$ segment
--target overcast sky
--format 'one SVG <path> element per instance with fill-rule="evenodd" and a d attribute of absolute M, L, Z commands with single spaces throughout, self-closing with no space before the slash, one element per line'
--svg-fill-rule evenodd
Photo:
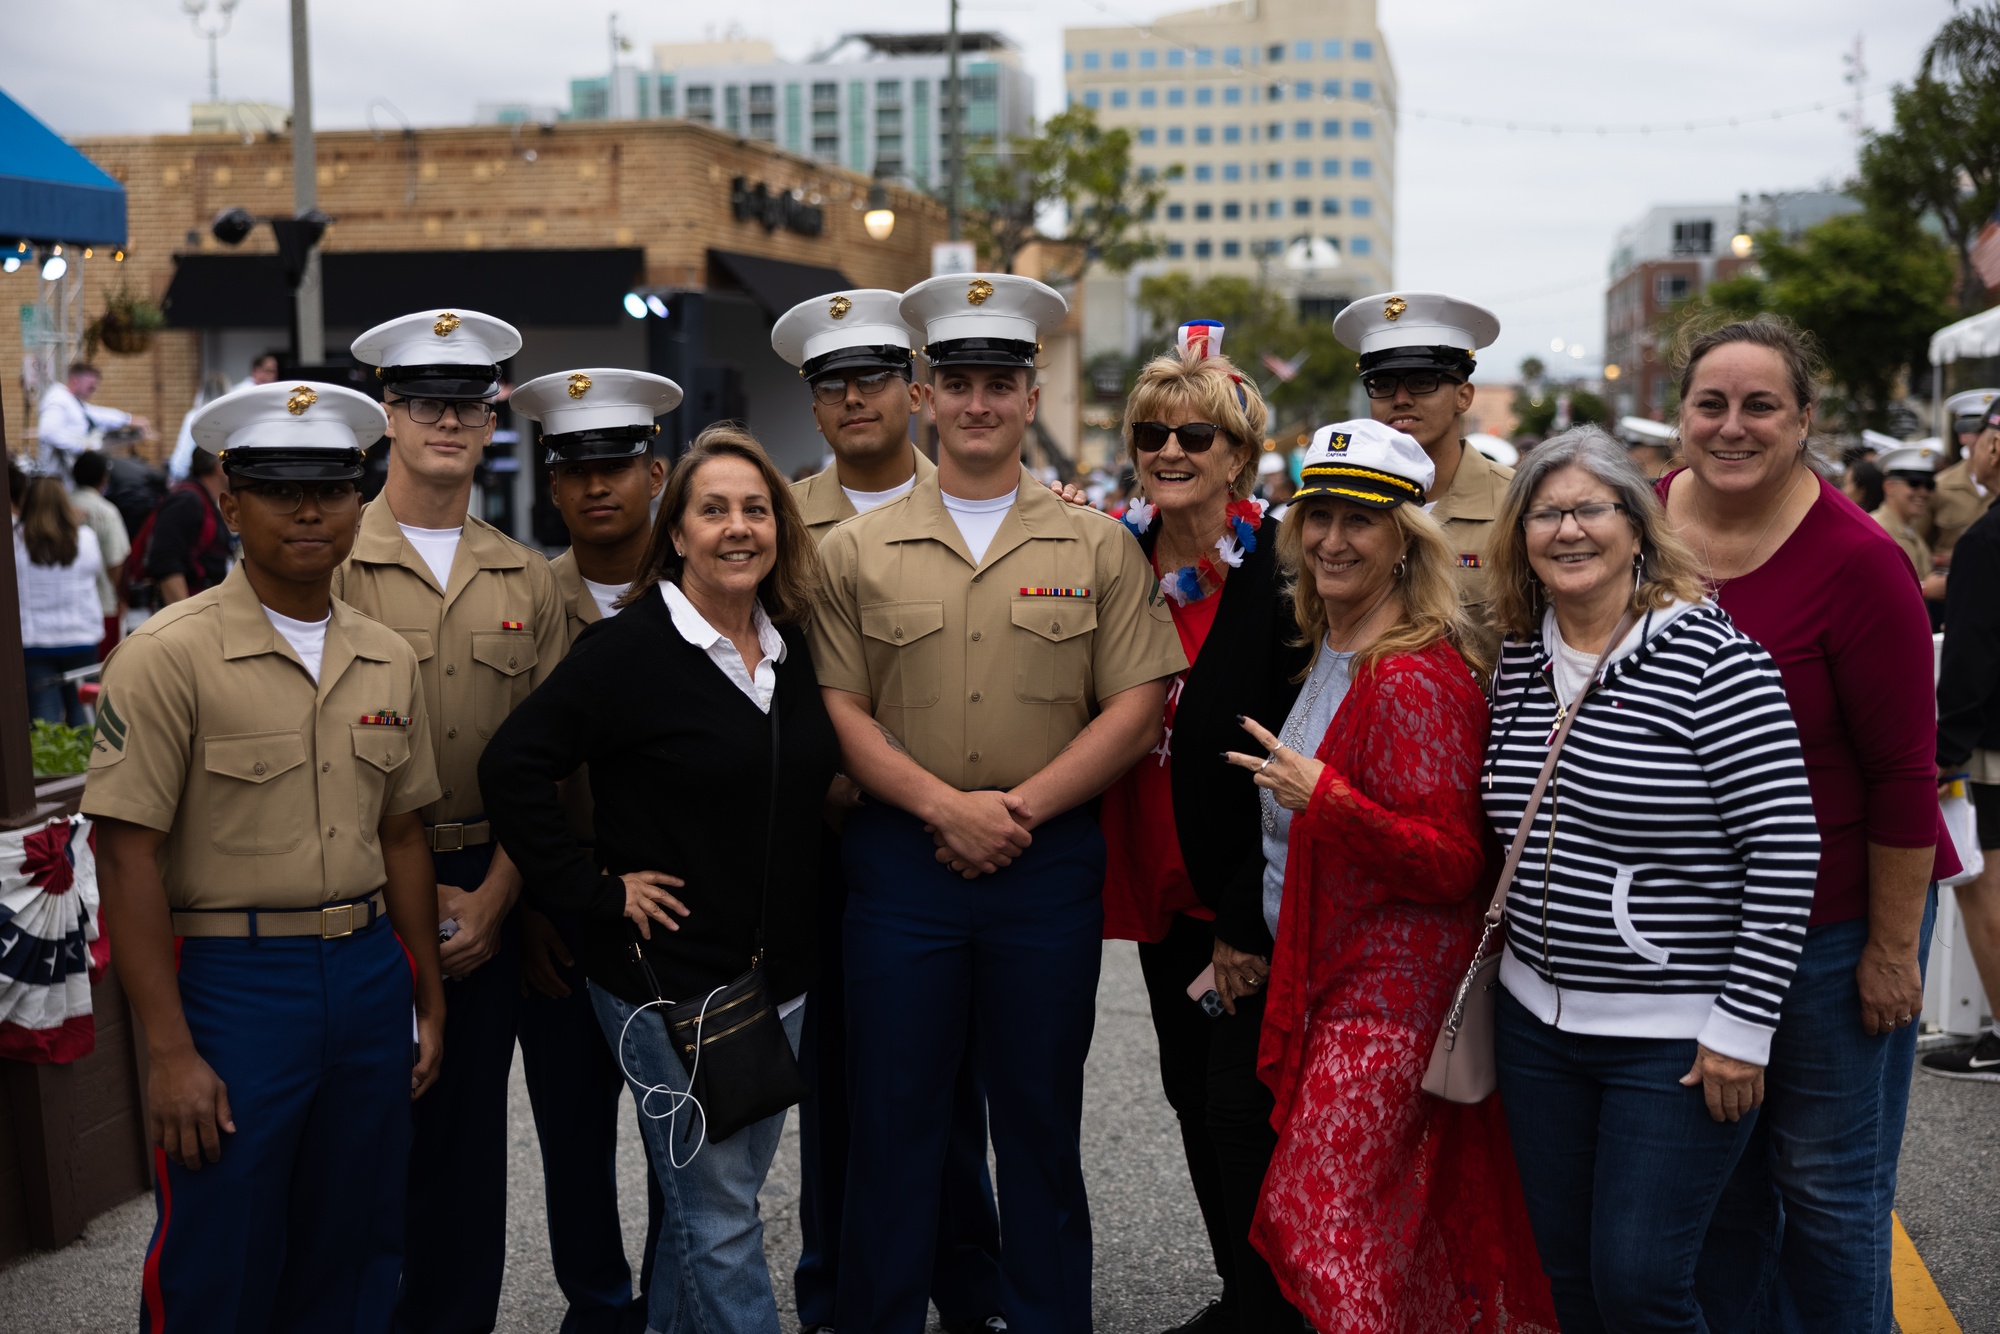
<path fill-rule="evenodd" d="M 1702 203 L 1844 180 L 1854 169 L 1854 134 L 1836 113 L 1851 103 L 1842 57 L 1864 38 L 1870 124 L 1886 123 L 1889 84 L 1910 79 L 1924 41 L 1950 11 L 1950 0 L 1686 0 L 1646 5 L 1584 0 L 1381 0 L 1382 24 L 1401 87 L 1395 277 L 1402 287 L 1444 289 L 1493 306 L 1504 327 L 1485 363 L 1508 373 L 1530 352 L 1549 359 L 1552 338 L 1582 345 L 1589 368 L 1602 356 L 1604 278 L 1616 229 L 1657 203 Z M 418 126 L 464 123 L 478 101 L 530 100 L 567 106 L 567 79 L 608 65 L 608 7 L 508 0 L 320 0 L 313 27 L 315 107 L 322 128 L 396 123 L 381 98 Z M 61 0 L 61 22 L 28 22 L 26 0 L 0 0 L 0 87 L 64 135 L 185 131 L 189 102 L 206 97 L 207 50 L 177 0 Z M 944 0 L 725 0 L 712 6 L 624 2 L 619 23 L 642 53 L 653 43 L 725 35 L 694 16 L 705 9 L 746 36 L 770 38 L 784 57 L 803 57 L 844 31 L 919 29 L 930 12 L 943 27 Z M 967 0 L 962 25 L 1005 32 L 1024 48 L 1037 82 L 1039 114 L 1060 106 L 1062 27 L 1145 21 L 1186 6 L 1167 0 Z M 288 5 L 278 0 L 243 0 L 219 49 L 223 97 L 290 103 Z M 1738 128 L 1637 134 L 1466 127 L 1463 118 L 1590 127 L 1742 117 Z M 1769 112 L 1817 103 L 1826 109 L 1772 122 Z"/>

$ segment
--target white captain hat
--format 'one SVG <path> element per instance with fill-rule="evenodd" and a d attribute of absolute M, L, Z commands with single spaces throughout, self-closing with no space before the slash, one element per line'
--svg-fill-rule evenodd
<path fill-rule="evenodd" d="M 540 424 L 548 463 L 631 457 L 647 454 L 658 431 L 656 419 L 674 410 L 684 398 L 680 386 L 670 379 L 645 372 L 616 368 L 594 368 L 543 375 L 517 387 L 508 400 L 512 410 Z"/>
<path fill-rule="evenodd" d="M 1944 426 L 1956 432 L 1973 433 L 1985 428 L 1987 417 L 2000 397 L 2000 390 L 1989 388 L 1963 390 L 1944 399 Z"/>
<path fill-rule="evenodd" d="M 523 341 L 515 326 L 478 311 L 441 309 L 414 313 L 379 324 L 356 338 L 350 348 L 359 362 L 375 367 L 384 387 L 404 397 L 426 397 L 461 400 L 490 398 L 498 391 L 499 364 L 519 351 Z"/>
<path fill-rule="evenodd" d="M 890 371 L 909 376 L 914 338 L 899 309 L 904 294 L 884 289 L 855 289 L 816 296 L 791 308 L 773 325 L 771 347 L 785 361 L 795 366 L 807 382 L 838 374 Z"/>
<path fill-rule="evenodd" d="M 974 273 L 934 277 L 912 287 L 901 298 L 900 309 L 904 322 L 923 333 L 925 355 L 931 366 L 977 365 L 1033 368 L 1042 337 L 1060 327 L 1069 310 L 1065 299 L 1051 287 L 1030 278 L 1011 274 Z"/>
<path fill-rule="evenodd" d="M 1900 443 L 1879 453 L 1874 462 L 1885 477 L 1901 473 L 1912 473 L 1927 476 L 1934 474 L 1943 457 L 1943 448 L 1940 439 L 1930 438 L 1905 444 Z"/>
<path fill-rule="evenodd" d="M 197 409 L 189 421 L 194 443 L 218 456 L 225 472 L 263 481 L 357 481 L 363 474 L 363 451 L 385 436 L 388 424 L 383 409 L 368 396 L 345 387 L 315 382 L 283 381 L 237 389 Z"/>
<path fill-rule="evenodd" d="M 1357 419 L 1321 427 L 1314 433 L 1300 467 L 1300 482 L 1292 504 L 1323 497 L 1349 501 L 1372 508 L 1387 509 L 1403 503 L 1423 504 L 1435 479 L 1435 466 L 1419 443 L 1410 435 L 1369 419 Z"/>
<path fill-rule="evenodd" d="M 1500 336 L 1500 321 L 1486 308 L 1453 296 L 1432 292 L 1379 293 L 1357 299 L 1344 308 L 1332 323 L 1335 336 L 1344 345 L 1358 352 L 1360 373 L 1393 370 L 1441 370 L 1468 379 L 1475 368 L 1477 350 L 1493 343 Z"/>

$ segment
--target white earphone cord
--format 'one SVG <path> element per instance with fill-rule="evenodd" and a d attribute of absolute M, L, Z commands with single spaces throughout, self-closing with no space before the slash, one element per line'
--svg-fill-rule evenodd
<path fill-rule="evenodd" d="M 668 1146 L 671 1165 L 678 1170 L 691 1164 L 706 1143 L 706 1111 L 692 1091 L 698 1072 L 701 1055 L 701 1038 L 707 1008 L 715 996 L 726 988 L 717 986 L 706 996 L 696 1023 L 694 1060 L 688 1071 L 688 1090 L 684 1092 L 663 1084 L 648 1084 L 634 1076 L 625 1063 L 625 1042 L 631 1023 L 647 1010 L 675 1003 L 663 1000 L 647 1002 L 634 1010 L 621 1027 L 618 1057 L 621 1070 L 631 1086 L 638 1092 L 638 1110 L 652 1120 L 666 1119 L 670 1122 Z M 701 1119 L 701 1133 L 687 1160 L 678 1160 L 673 1146 L 672 1126 L 681 1108 L 690 1104 Z M 670 1100 L 668 1110 L 663 1113 L 654 1113 L 649 1109 L 650 1098 L 656 1094 L 666 1094 Z M 674 1036 L 668 1026 L 666 1033 L 670 1054 Z"/>

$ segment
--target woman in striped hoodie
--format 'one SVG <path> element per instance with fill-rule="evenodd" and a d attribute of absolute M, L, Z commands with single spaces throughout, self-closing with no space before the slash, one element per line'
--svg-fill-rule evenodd
<path fill-rule="evenodd" d="M 1485 812 L 1503 841 L 1517 829 L 1559 721 L 1575 706 L 1576 716 L 1509 891 L 1497 1039 L 1499 1077 L 1535 1235 L 1566 1334 L 1599 1330 L 1706 1330 L 1693 1278 L 1710 1215 L 1755 1120 L 1773 1030 L 1804 938 L 1820 850 L 1797 732 L 1773 661 L 1704 596 L 1691 555 L 1668 526 L 1648 484 L 1609 435 L 1583 427 L 1538 446 L 1517 469 L 1490 547 L 1496 621 L 1507 636 L 1492 683 L 1492 727 L 1482 779 Z"/>

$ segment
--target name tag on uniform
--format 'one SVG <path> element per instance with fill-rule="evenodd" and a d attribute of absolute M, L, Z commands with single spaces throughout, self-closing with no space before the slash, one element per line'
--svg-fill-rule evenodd
<path fill-rule="evenodd" d="M 362 716 L 359 724 L 398 727 L 408 727 L 413 724 L 411 716 L 389 711 L 384 711 Z"/>
<path fill-rule="evenodd" d="M 515 621 L 502 621 L 499 628 L 504 631 L 517 631 L 524 630 L 525 626 L 523 622 Z"/>
<path fill-rule="evenodd" d="M 1068 598 L 1088 598 L 1093 594 L 1089 588 L 1063 587 L 1021 587 L 1018 596 L 1029 597 Z"/>
<path fill-rule="evenodd" d="M 1476 569 L 1483 568 L 1484 564 L 1483 557 L 1477 553 L 1460 553 L 1457 558 L 1457 565 L 1461 568 L 1469 568 Z"/>

